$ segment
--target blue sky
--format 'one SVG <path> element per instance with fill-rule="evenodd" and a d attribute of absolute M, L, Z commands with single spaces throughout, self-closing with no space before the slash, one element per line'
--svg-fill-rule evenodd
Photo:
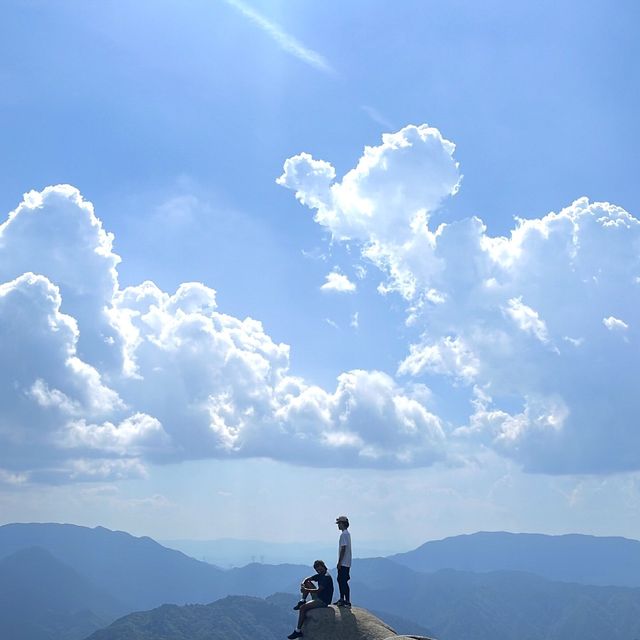
<path fill-rule="evenodd" d="M 4 521 L 44 519 L 110 526 L 159 537 L 301 537 L 317 526 L 317 540 L 333 536 L 332 517 L 348 511 L 364 539 L 405 547 L 431 538 L 481 529 L 640 535 L 640 499 L 637 416 L 638 279 L 638 46 L 634 31 L 639 11 L 632 2 L 485 2 L 283 2 L 202 2 L 6 2 L 2 8 L 0 137 L 5 159 L 0 181 L 0 280 L 2 288 L 3 402 L 0 502 Z M 282 521 L 295 503 L 295 523 L 283 534 Z M 41 329 L 22 333 L 25 316 Z"/>

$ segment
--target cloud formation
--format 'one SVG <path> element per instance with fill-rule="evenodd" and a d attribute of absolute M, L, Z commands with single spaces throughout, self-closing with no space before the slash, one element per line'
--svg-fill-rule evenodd
<path fill-rule="evenodd" d="M 452 145 L 435 128 L 409 126 L 394 134 L 385 134 L 379 147 L 367 147 L 357 165 L 338 180 L 332 164 L 303 153 L 286 160 L 278 183 L 294 191 L 297 199 L 314 211 L 314 220 L 329 231 L 333 240 L 357 242 L 364 263 L 374 264 L 384 276 L 379 292 L 400 294 L 407 302 L 407 322 L 421 328 L 423 338 L 409 346 L 407 357 L 398 366 L 398 375 L 428 383 L 438 378 L 468 390 L 468 420 L 464 422 L 442 419 L 455 425 L 447 440 L 470 447 L 488 446 L 520 462 L 526 470 L 556 473 L 597 473 L 640 468 L 640 432 L 636 427 L 640 404 L 635 386 L 640 376 L 637 327 L 640 310 L 640 222 L 621 207 L 580 198 L 564 209 L 532 220 L 518 220 L 508 237 L 490 237 L 482 220 L 474 217 L 431 226 L 431 214 L 459 189 L 461 180 Z"/>
<path fill-rule="evenodd" d="M 325 292 L 352 293 L 356 291 L 356 287 L 355 283 L 351 282 L 347 276 L 337 271 L 333 271 L 326 275 L 326 282 L 319 288 Z"/>
<path fill-rule="evenodd" d="M 257 319 L 233 317 L 219 310 L 215 290 L 199 282 L 184 283 L 169 293 L 150 281 L 121 289 L 112 236 L 77 190 L 65 184 L 30 193 L 0 227 L 0 481 L 5 483 L 86 481 L 145 475 L 146 466 L 199 458 L 267 457 L 303 465 L 383 468 L 432 465 L 438 461 L 464 461 L 487 447 L 537 473 L 606 473 L 640 468 L 640 433 L 635 427 L 640 406 L 636 387 L 640 372 L 637 354 L 640 299 L 640 222 L 618 206 L 579 199 L 559 212 L 516 222 L 508 237 L 492 237 L 479 217 L 431 225 L 432 214 L 459 189 L 461 178 L 452 143 L 426 124 L 383 136 L 380 146 L 367 148 L 356 166 L 339 180 L 331 164 L 302 153 L 287 160 L 279 184 L 291 189 L 335 240 L 360 248 L 360 265 L 347 265 L 361 278 L 381 273 L 380 294 L 397 294 L 406 301 L 407 323 L 419 328 L 420 339 L 409 345 L 394 377 L 378 371 L 352 370 L 340 374 L 333 389 L 325 389 L 299 378 L 290 370 L 289 345 L 274 342 Z M 326 281 L 333 289 L 353 285 L 336 267 Z"/>
<path fill-rule="evenodd" d="M 271 37 L 278 45 L 281 49 L 316 69 L 325 73 L 333 74 L 334 70 L 328 62 L 322 55 L 311 49 L 305 46 L 293 36 L 287 33 L 277 24 L 269 20 L 249 6 L 241 0 L 225 0 L 229 5 L 233 7 Z"/>
<path fill-rule="evenodd" d="M 323 466 L 386 466 L 430 464 L 442 458 L 444 437 L 441 422 L 420 402 L 418 392 L 379 372 L 356 370 L 341 374 L 333 391 L 327 391 L 290 374 L 288 345 L 275 343 L 257 320 L 236 318 L 219 311 L 215 291 L 201 283 L 182 283 L 174 293 L 165 292 L 151 281 L 120 289 L 117 274 L 118 257 L 113 251 L 113 237 L 104 230 L 91 205 L 71 186 L 61 185 L 30 193 L 0 227 L 0 397 L 0 480 L 11 483 L 84 481 L 144 475 L 146 464 L 201 458 L 269 457 L 300 464 Z"/>

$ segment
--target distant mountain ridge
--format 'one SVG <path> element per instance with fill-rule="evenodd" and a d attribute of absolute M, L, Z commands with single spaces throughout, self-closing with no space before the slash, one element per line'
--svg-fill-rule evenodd
<path fill-rule="evenodd" d="M 610 566 L 596 558 L 599 548 L 606 550 L 608 562 L 617 562 L 615 578 L 629 580 L 639 542 L 622 539 L 602 539 L 586 536 L 562 537 L 562 545 L 577 539 L 580 544 L 564 554 L 573 560 L 563 565 L 557 549 L 558 537 L 536 536 L 530 556 L 522 544 L 531 539 L 529 534 L 495 534 L 464 536 L 426 544 L 412 552 L 387 558 L 356 559 L 352 571 L 352 594 L 355 603 L 373 611 L 385 612 L 409 623 L 429 629 L 441 640 L 465 640 L 473 635 L 474 640 L 506 640 L 543 637 L 550 640 L 630 640 L 640 637 L 640 588 L 593 586 L 569 583 L 577 557 L 591 566 L 583 578 L 602 581 L 613 576 Z M 124 612 L 151 610 L 165 604 L 211 603 L 231 595 L 263 598 L 275 592 L 296 592 L 301 578 L 311 572 L 310 565 L 251 565 L 225 571 L 164 547 L 149 538 L 137 538 L 126 533 L 68 525 L 44 524 L 18 524 L 0 526 L 0 570 L 4 564 L 10 577 L 4 583 L 27 585 L 23 600 L 34 605 L 24 617 L 24 635 L 0 632 L 1 640 L 81 640 L 77 630 L 84 624 L 97 625 L 102 620 L 101 605 L 112 600 L 123 603 Z M 564 582 L 553 581 L 543 576 L 511 571 L 491 571 L 495 564 L 524 566 L 526 561 L 540 573 L 552 567 Z M 47 618 L 47 593 L 57 596 L 56 587 L 71 596 L 52 618 Z M 39 615 L 45 615 L 43 629 L 52 631 L 49 636 L 28 636 Z M 436 563 L 472 566 L 477 572 L 448 569 L 429 571 Z M 11 619 L 10 605 L 0 598 L 0 619 Z M 283 602 L 282 611 L 293 621 L 289 605 Z M 501 542 L 505 548 L 504 557 L 500 553 Z M 508 546 L 515 539 L 520 546 Z"/>
<path fill-rule="evenodd" d="M 257 562 L 264 564 L 307 564 L 310 559 L 323 558 L 333 558 L 337 550 L 336 541 L 326 542 L 301 542 L 291 543 L 225 538 L 211 540 L 159 539 L 159 543 L 166 547 L 178 550 L 194 558 L 208 562 L 223 568 L 238 567 Z M 365 543 L 358 541 L 358 557 L 385 556 L 395 551 L 391 544 Z"/>
<path fill-rule="evenodd" d="M 599 587 L 550 581 L 530 574 L 501 572 L 474 574 L 445 570 L 430 574 L 418 574 L 402 568 L 396 576 L 404 575 L 407 583 L 384 581 L 385 573 L 392 561 L 379 559 L 357 563 L 354 573 L 359 576 L 352 586 L 359 605 L 371 611 L 391 610 L 403 615 L 405 619 L 378 614 L 385 623 L 395 627 L 394 621 L 401 621 L 409 634 L 423 633 L 424 625 L 433 630 L 426 635 L 443 640 L 512 640 L 516 639 L 575 640 L 629 640 L 640 636 L 640 590 L 621 587 Z M 278 595 L 264 600 L 242 596 L 228 597 L 208 605 L 165 605 L 151 611 L 133 613 L 94 633 L 88 640 L 273 640 L 284 637 L 296 619 L 289 607 L 295 597 Z M 418 620 L 412 629 L 408 620 Z"/>
<path fill-rule="evenodd" d="M 109 593 L 114 594 L 131 609 L 147 610 L 166 603 L 182 604 L 211 602 L 230 594 L 237 594 L 264 597 L 276 591 L 293 590 L 298 586 L 301 575 L 309 575 L 310 567 L 291 565 L 267 565 L 253 564 L 240 568 L 225 571 L 214 566 L 194 559 L 178 551 L 165 548 L 150 538 L 138 538 L 124 532 L 111 531 L 102 527 L 90 528 L 67 524 L 37 524 L 13 524 L 0 526 L 0 559 L 22 548 L 36 546 L 45 549 L 53 556 L 74 569 L 92 583 Z"/>
<path fill-rule="evenodd" d="M 525 572 L 497 572 L 475 573 L 445 569 L 432 573 L 419 573 L 385 558 L 355 561 L 352 573 L 352 593 L 357 595 L 357 601 L 372 610 L 389 611 L 429 628 L 439 640 L 511 640 L 523 638 L 553 640 L 629 640 L 640 637 L 640 588 L 594 586 L 554 581 Z"/>
<path fill-rule="evenodd" d="M 600 537 L 578 534 L 554 536 L 539 534 L 496 532 L 479 532 L 425 543 L 413 551 L 392 555 L 389 559 L 417 571 L 432 572 L 443 569 L 478 572 L 499 571 L 522 571 L 536 574 L 549 579 L 583 584 L 640 587 L 640 541 L 618 537 Z"/>
<path fill-rule="evenodd" d="M 166 602 L 204 602 L 213 600 L 225 594 L 216 589 L 224 572 L 211 565 L 200 562 L 177 551 L 166 549 L 148 537 L 138 538 L 124 532 L 111 531 L 102 527 L 92 529 L 69 524 L 11 524 L 0 527 L 0 558 L 26 546 L 36 546 L 41 547 L 88 579 L 134 608 L 148 609 Z"/>
<path fill-rule="evenodd" d="M 78 640 L 109 623 L 127 611 L 127 607 L 110 594 L 98 588 L 71 568 L 58 560 L 45 550 L 37 547 L 29 547 L 18 551 L 0 560 L 0 638 L 15 640 L 47 640 L 51 638 L 64 638 L 68 640 Z"/>

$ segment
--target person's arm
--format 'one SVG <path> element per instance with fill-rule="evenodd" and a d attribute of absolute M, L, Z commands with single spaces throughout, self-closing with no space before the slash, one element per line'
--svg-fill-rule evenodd
<path fill-rule="evenodd" d="M 312 578 L 313 582 L 314 580 L 318 584 L 317 588 L 313 589 L 308 589 L 309 594 L 310 593 L 317 593 L 321 592 L 324 588 L 324 586 L 320 580 L 319 580 L 317 575 Z"/>
<path fill-rule="evenodd" d="M 320 591 L 321 587 L 313 588 L 306 587 L 305 585 L 308 581 L 317 582 L 317 578 L 318 578 L 317 574 L 314 574 L 314 575 L 304 579 L 302 583 L 301 584 L 301 589 L 304 589 L 304 592 L 309 593 L 316 593 Z"/>
<path fill-rule="evenodd" d="M 339 556 L 338 560 L 337 567 L 340 567 L 342 565 L 342 561 L 346 552 L 347 546 L 345 545 L 341 545 L 340 547 Z"/>

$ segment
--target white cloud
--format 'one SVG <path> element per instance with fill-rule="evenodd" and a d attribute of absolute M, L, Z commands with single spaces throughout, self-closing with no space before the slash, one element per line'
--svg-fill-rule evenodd
<path fill-rule="evenodd" d="M 395 467 L 429 465 L 439 460 L 469 458 L 478 447 L 489 447 L 519 462 L 526 470 L 556 473 L 600 473 L 640 468 L 640 433 L 634 427 L 640 407 L 634 385 L 639 376 L 637 325 L 640 222 L 617 206 L 580 199 L 558 213 L 517 222 L 508 237 L 491 237 L 479 217 L 430 226 L 431 214 L 458 189 L 460 179 L 453 144 L 425 125 L 385 135 L 380 146 L 367 148 L 359 164 L 338 182 L 332 165 L 303 154 L 287 160 L 279 183 L 294 190 L 299 201 L 315 211 L 315 219 L 337 241 L 353 241 L 365 265 L 374 265 L 384 276 L 381 293 L 398 293 L 407 303 L 407 318 L 422 334 L 397 369 L 403 384 L 381 372 L 354 370 L 339 375 L 334 389 L 323 389 L 291 374 L 288 345 L 274 342 L 257 320 L 231 317 L 217 307 L 216 292 L 202 283 L 186 283 L 167 293 L 151 282 L 120 288 L 112 237 L 76 189 L 64 185 L 30 193 L 0 228 L 0 333 L 11 338 L 0 341 L 0 466 L 5 482 L 66 482 L 145 475 L 145 464 L 201 458 L 266 457 L 315 466 Z M 624 340 L 608 340 L 603 327 L 624 331 Z M 439 392 L 425 392 L 425 383 Z"/>
<path fill-rule="evenodd" d="M 538 312 L 524 304 L 520 295 L 519 297 L 508 300 L 507 305 L 504 311 L 516 324 L 521 330 L 534 336 L 542 343 L 548 343 L 548 334 L 546 324 L 539 316 Z"/>
<path fill-rule="evenodd" d="M 0 283 L 12 281 L 27 272 L 45 275 L 58 289 L 63 302 L 62 311 L 83 326 L 83 332 L 77 336 L 76 350 L 79 358 L 100 363 L 100 370 L 118 371 L 122 364 L 122 346 L 119 334 L 112 325 L 106 311 L 117 288 L 117 266 L 121 258 L 113 252 L 113 235 L 104 230 L 101 222 L 95 215 L 92 204 L 82 199 L 78 190 L 68 185 L 59 185 L 55 187 L 48 187 L 41 192 L 32 191 L 26 194 L 18 208 L 10 213 L 7 221 L 0 225 Z"/>
<path fill-rule="evenodd" d="M 314 210 L 315 220 L 338 241 L 355 240 L 364 263 L 374 264 L 386 277 L 379 289 L 381 294 L 399 293 L 407 302 L 407 323 L 422 329 L 422 337 L 399 366 L 398 373 L 428 380 L 442 376 L 450 377 L 458 402 L 453 415 L 459 415 L 460 384 L 467 385 L 468 429 L 456 432 L 461 437 L 466 433 L 522 463 L 526 469 L 553 473 L 600 472 L 640 468 L 640 434 L 635 427 L 640 404 L 632 382 L 640 377 L 640 362 L 632 355 L 638 339 L 631 322 L 640 307 L 636 280 L 640 267 L 640 222 L 618 206 L 579 199 L 561 211 L 530 220 L 518 220 L 508 237 L 491 237 L 479 217 L 457 220 L 431 227 L 430 217 L 447 196 L 456 194 L 460 181 L 453 145 L 424 124 L 384 136 L 381 146 L 367 148 L 355 168 L 339 179 L 330 163 L 302 154 L 288 159 L 278 183 L 295 191 L 297 200 Z M 625 341 L 603 343 L 602 326 L 625 333 Z M 487 389 L 487 399 L 479 410 L 471 386 Z M 443 391 L 437 405 L 447 406 L 449 392 Z"/>
<path fill-rule="evenodd" d="M 333 393 L 292 376 L 289 370 L 289 346 L 276 343 L 253 318 L 237 319 L 218 310 L 215 290 L 199 282 L 184 283 L 173 293 L 164 292 L 151 281 L 120 289 L 117 276 L 118 257 L 112 252 L 112 236 L 105 232 L 90 206 L 72 186 L 57 186 L 29 195 L 0 228 L 0 274 L 8 280 L 0 282 L 0 332 L 9 338 L 0 342 L 0 465 L 3 482 L 47 482 L 92 481 L 144 475 L 146 464 L 204 458 L 270 457 L 301 464 L 373 466 L 426 465 L 444 457 L 444 435 L 439 418 L 430 413 L 422 401 L 424 394 L 403 387 L 381 372 L 353 371 L 342 374 Z"/>
<path fill-rule="evenodd" d="M 315 51 L 305 46 L 291 35 L 287 33 L 277 24 L 269 20 L 249 6 L 244 2 L 240 0 L 225 0 L 228 4 L 236 9 L 271 37 L 278 45 L 281 49 L 307 64 L 320 71 L 331 74 L 335 73 L 332 67 L 324 57 Z"/>
<path fill-rule="evenodd" d="M 443 199 L 457 191 L 460 180 L 457 163 L 452 158 L 455 146 L 443 138 L 437 129 L 423 125 L 419 127 L 409 126 L 396 133 L 383 135 L 383 143 L 376 147 L 366 147 L 358 165 L 346 174 L 340 182 L 334 182 L 335 170 L 329 163 L 313 159 L 309 154 L 303 153 L 286 160 L 283 174 L 277 179 L 277 183 L 294 190 L 301 203 L 316 209 L 315 220 L 330 231 L 336 240 L 354 239 L 379 245 L 390 241 L 397 242 L 411 238 L 413 226 L 423 227 L 428 215 L 440 205 Z"/>
<path fill-rule="evenodd" d="M 610 331 L 626 331 L 629 327 L 627 323 L 622 320 L 617 318 L 613 316 L 608 316 L 610 317 L 603 318 L 602 322 L 606 328 Z"/>
<path fill-rule="evenodd" d="M 415 344 L 410 346 L 410 355 L 400 363 L 398 370 L 399 375 L 408 374 L 414 376 L 418 376 L 428 371 L 434 373 L 452 376 L 470 382 L 477 376 L 480 364 L 478 359 L 459 337 L 446 336 L 435 343 L 425 342 L 419 345 Z"/>
<path fill-rule="evenodd" d="M 90 449 L 127 456 L 138 456 L 144 454 L 148 454 L 155 449 L 161 451 L 168 446 L 168 438 L 159 421 L 151 416 L 139 413 L 125 419 L 117 426 L 108 421 L 102 424 L 89 424 L 83 419 L 70 421 L 67 425 L 60 441 L 61 445 L 76 449 Z"/>
<path fill-rule="evenodd" d="M 366 466 L 426 465 L 443 458 L 445 437 L 440 419 L 428 411 L 423 404 L 384 373 L 356 370 L 339 375 L 336 391 L 332 395 L 317 387 L 300 386 L 295 395 L 280 410 L 279 417 L 296 428 L 295 437 L 302 441 L 313 438 L 315 432 L 331 450 L 330 459 L 325 447 L 318 447 L 314 457 L 306 457 L 310 462 L 325 466 L 340 466 L 357 460 Z"/>
<path fill-rule="evenodd" d="M 355 283 L 351 282 L 347 276 L 336 271 L 333 271 L 326 275 L 326 282 L 319 288 L 323 291 L 328 292 L 351 293 L 356 292 L 356 287 Z"/>

